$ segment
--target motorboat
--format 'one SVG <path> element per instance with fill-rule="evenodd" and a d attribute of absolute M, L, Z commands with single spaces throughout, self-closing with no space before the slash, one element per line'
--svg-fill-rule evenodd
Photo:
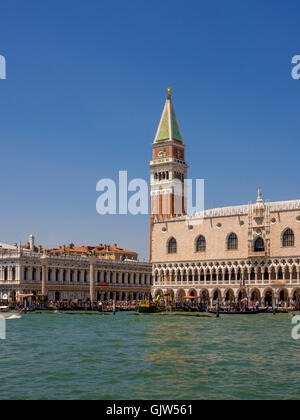
<path fill-rule="evenodd" d="M 0 309 L 0 319 L 4 319 L 8 320 L 13 319 L 18 319 L 22 318 L 20 314 L 19 313 L 15 311 L 11 311 L 9 307 L 7 306 L 1 306 Z"/>

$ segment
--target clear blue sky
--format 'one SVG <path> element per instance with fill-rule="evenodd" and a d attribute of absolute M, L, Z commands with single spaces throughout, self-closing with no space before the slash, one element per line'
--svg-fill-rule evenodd
<path fill-rule="evenodd" d="M 112 243 L 138 251 L 141 258 L 148 257 L 148 217 L 100 216 L 95 211 L 97 181 L 104 177 L 116 178 L 118 170 L 128 170 L 130 177 L 148 178 L 151 147 L 165 100 L 167 87 L 173 87 L 173 101 L 187 149 L 187 160 L 190 166 L 190 177 L 206 178 L 206 208 L 242 204 L 255 199 L 257 186 L 262 185 L 264 197 L 274 201 L 300 198 L 299 189 L 300 82 L 291 78 L 291 57 L 300 53 L 300 1 L 211 0 L 207 1 L 123 1 L 67 0 L 21 1 L 10 0 L 1 4 L 0 17 L 0 53 L 7 59 L 7 80 L 0 80 L 1 201 L 0 212 L 0 242 L 26 241 L 28 234 L 35 233 L 38 243 L 49 246 L 73 242 L 77 244 Z"/>

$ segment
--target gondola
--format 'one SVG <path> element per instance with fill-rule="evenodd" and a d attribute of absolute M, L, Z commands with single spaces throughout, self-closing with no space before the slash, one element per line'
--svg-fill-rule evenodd
<path fill-rule="evenodd" d="M 219 310 L 219 315 L 252 315 L 257 314 L 260 312 L 255 310 L 251 311 L 229 311 Z M 217 311 L 215 310 L 209 310 L 208 312 L 210 313 L 217 314 Z"/>

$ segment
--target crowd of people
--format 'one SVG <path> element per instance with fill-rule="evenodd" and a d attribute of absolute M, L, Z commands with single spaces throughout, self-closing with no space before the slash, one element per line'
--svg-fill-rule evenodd
<path fill-rule="evenodd" d="M 102 312 L 125 311 L 134 311 L 141 301 L 136 300 L 125 300 L 119 301 L 107 300 L 94 302 L 92 305 L 90 301 L 85 302 L 78 300 L 67 300 L 49 301 L 46 303 L 37 301 L 29 303 L 23 300 L 18 302 L 0 301 L 0 305 L 7 305 L 14 309 L 19 310 L 25 309 L 30 310 L 38 309 L 59 310 L 64 310 L 77 311 L 81 310 L 88 311 L 92 310 Z M 219 308 L 228 311 L 250 311 L 264 309 L 272 309 L 273 307 L 272 302 L 267 302 L 261 303 L 258 301 L 243 299 L 239 301 L 229 301 L 215 300 L 212 302 L 196 299 L 189 299 L 177 301 L 166 298 L 162 300 L 157 304 L 160 306 L 164 306 L 171 310 L 201 311 L 210 309 L 215 310 Z M 287 302 L 281 301 L 275 306 L 281 310 L 297 309 L 297 301 L 292 301 L 288 307 Z"/>

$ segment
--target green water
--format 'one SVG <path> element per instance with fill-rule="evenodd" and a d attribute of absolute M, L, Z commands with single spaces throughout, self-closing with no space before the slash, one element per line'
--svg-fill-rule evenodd
<path fill-rule="evenodd" d="M 111 315 L 28 314 L 19 319 L 7 321 L 7 340 L 0 340 L 0 399 L 218 399 L 300 399 L 300 340 L 296 341 L 291 338 L 291 317 L 287 315 L 224 316 L 219 319 L 152 315 L 137 315 L 129 313 L 118 313 L 115 317 Z"/>

